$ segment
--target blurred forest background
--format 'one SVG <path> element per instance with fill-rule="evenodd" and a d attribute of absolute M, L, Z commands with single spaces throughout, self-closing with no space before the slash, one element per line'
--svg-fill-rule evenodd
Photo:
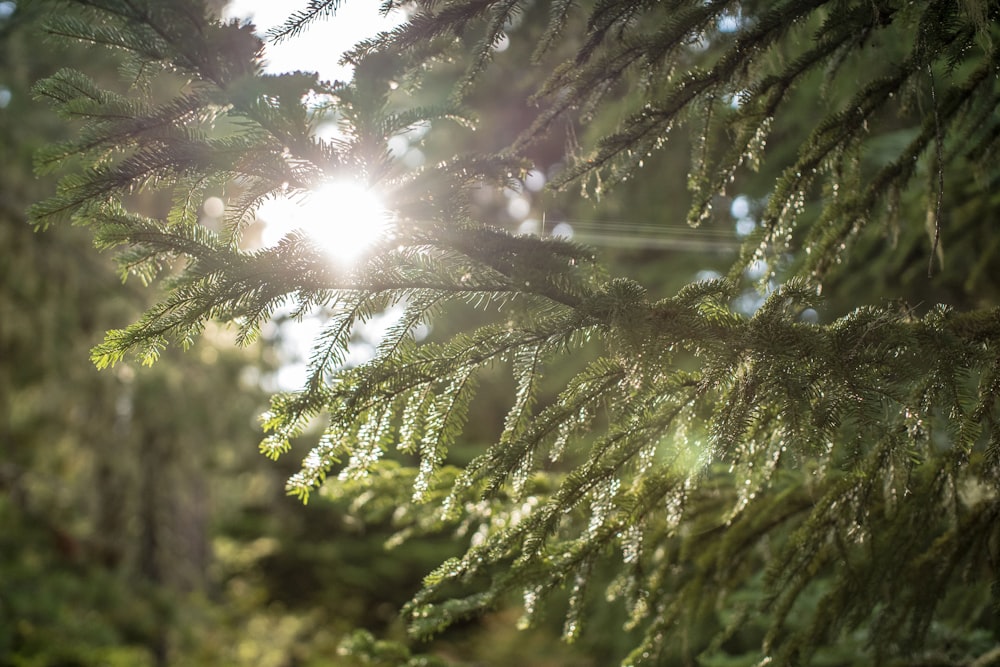
<path fill-rule="evenodd" d="M 36 233 L 25 221 L 25 208 L 53 192 L 54 180 L 33 175 L 32 154 L 71 130 L 31 97 L 30 86 L 68 62 L 81 63 L 94 78 L 117 82 L 116 64 L 103 51 L 52 44 L 38 31 L 43 12 L 40 4 L 0 1 L 0 665 L 27 667 L 86 665 L 251 665 L 265 667 L 406 663 L 409 650 L 437 657 L 413 660 L 462 665 L 607 665 L 621 659 L 631 644 L 622 627 L 623 610 L 611 605 L 595 611 L 584 636 L 572 647 L 560 643 L 561 617 L 530 631 L 517 631 L 515 605 L 445 633 L 434 644 L 408 647 L 396 614 L 431 568 L 463 548 L 451 534 L 414 539 L 388 551 L 393 512 L 362 524 L 337 497 L 316 497 L 306 507 L 285 495 L 284 482 L 301 456 L 271 462 L 258 453 L 258 420 L 285 356 L 279 327 L 253 348 L 237 350 L 227 330 L 211 331 L 186 354 L 172 350 L 152 369 L 121 365 L 113 371 L 95 371 L 88 354 L 106 330 L 131 322 L 156 296 L 132 281 L 123 286 L 111 258 L 93 250 L 86 230 L 63 226 Z M 689 230 L 682 219 L 690 201 L 684 179 L 691 147 L 682 140 L 650 158 L 641 174 L 596 203 L 573 192 L 555 195 L 539 189 L 576 137 L 568 131 L 533 149 L 536 169 L 520 191 L 484 192 L 478 214 L 510 230 L 564 233 L 596 246 L 612 272 L 637 278 L 655 296 L 667 296 L 693 280 L 725 274 L 743 237 L 749 233 L 773 174 L 759 173 L 739 183 L 700 230 Z M 963 216 L 943 244 L 952 254 L 930 290 L 924 237 L 904 228 L 890 266 L 874 246 L 854 253 L 870 270 L 855 274 L 845 270 L 826 292 L 827 310 L 810 316 L 826 321 L 854 305 L 900 299 L 917 305 L 945 301 L 960 307 L 995 303 L 994 266 L 963 263 Z M 413 136 L 399 159 L 424 160 L 507 145 L 533 118 L 526 101 L 533 74 L 528 64 L 536 21 L 527 13 L 473 95 L 470 106 L 485 110 L 478 133 L 457 131 Z M 507 411 L 505 381 L 498 372 L 494 402 L 484 387 L 464 443 L 450 454 L 460 463 L 493 438 Z M 793 151 L 801 138 L 801 128 L 776 129 L 769 151 Z M 586 131 L 597 137 L 620 121 L 616 108 L 603 108 Z M 751 314 L 762 298 L 750 290 L 734 306 Z M 139 202 L 147 215 L 163 214 L 168 201 Z M 802 118 L 814 116 L 809 95 L 802 95 Z M 433 78 L 426 83 L 429 100 L 439 96 Z M 354 642 L 354 655 L 346 655 L 344 640 Z"/>

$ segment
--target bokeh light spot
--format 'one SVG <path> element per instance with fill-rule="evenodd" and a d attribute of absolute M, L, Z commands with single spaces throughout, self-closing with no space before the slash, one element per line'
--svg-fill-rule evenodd
<path fill-rule="evenodd" d="M 560 222 L 552 229 L 552 236 L 554 237 L 566 239 L 573 239 L 574 231 L 571 225 L 565 222 Z"/>
<path fill-rule="evenodd" d="M 203 204 L 203 210 L 206 216 L 213 218 L 221 218 L 225 212 L 225 203 L 221 198 L 213 196 L 206 199 Z"/>

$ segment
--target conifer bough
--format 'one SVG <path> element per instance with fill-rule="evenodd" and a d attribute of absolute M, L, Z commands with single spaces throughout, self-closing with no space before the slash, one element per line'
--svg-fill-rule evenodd
<path fill-rule="evenodd" d="M 426 637 L 520 595 L 527 625 L 545 603 L 565 616 L 564 637 L 579 639 L 591 611 L 606 598 L 621 606 L 623 627 L 636 642 L 623 664 L 794 664 L 985 665 L 995 661 L 1000 629 L 1000 316 L 989 276 L 995 266 L 1000 117 L 998 2 L 795 0 L 780 2 L 485 0 L 385 2 L 386 12 L 405 6 L 409 19 L 398 28 L 361 43 L 344 58 L 356 67 L 353 81 L 328 83 L 306 73 L 262 74 L 262 43 L 247 25 L 218 22 L 197 0 L 77 0 L 52 16 L 50 34 L 121 51 L 124 86 L 113 90 L 70 68 L 39 82 L 35 93 L 81 129 L 76 139 L 41 151 L 39 169 L 67 169 L 57 193 L 30 211 L 37 227 L 66 219 L 92 227 L 98 246 L 118 249 L 122 272 L 165 285 L 164 297 L 135 324 L 109 333 L 93 355 L 101 368 L 131 357 L 150 364 L 171 340 L 187 346 L 210 319 L 237 324 L 244 343 L 282 306 L 325 316 L 302 390 L 276 395 L 265 419 L 264 453 L 276 458 L 322 417 L 327 426 L 287 489 L 305 500 L 313 490 L 353 498 L 363 516 L 393 515 L 401 539 L 424 532 L 453 531 L 469 548 L 431 574 L 405 612 L 415 636 Z M 633 176 L 654 195 L 657 180 L 642 164 L 691 140 L 689 223 L 699 225 L 733 182 L 768 182 L 759 220 L 727 279 L 695 283 L 660 301 L 632 279 L 610 277 L 592 250 L 565 240 L 511 234 L 481 214 L 473 202 L 477 188 L 508 185 L 534 150 L 568 127 L 584 136 L 551 188 L 577 187 L 599 196 Z M 242 238 L 259 204 L 277 195 L 303 193 L 345 174 L 382 191 L 394 214 L 385 238 L 351 269 L 332 267 L 308 236 L 292 232 L 272 248 L 248 249 Z M 419 169 L 407 169 L 385 149 L 390 139 L 426 121 L 472 123 L 477 86 L 491 75 L 495 48 L 506 35 L 532 45 L 535 68 L 524 73 L 536 114 L 509 144 L 479 154 L 460 150 Z M 965 295 L 938 307 L 867 304 L 824 325 L 800 317 L 839 287 L 930 262 L 932 286 L 965 285 Z M 459 444 L 478 384 L 496 366 L 511 370 L 515 386 L 501 433 L 463 468 L 449 465 L 449 448 Z M 366 364 L 344 366 L 354 329 L 392 305 L 404 312 Z M 467 303 L 481 309 L 480 325 L 418 343 L 413 332 Z M 767 300 L 750 317 L 733 309 L 749 265 L 766 261 Z M 336 20 L 337 0 L 312 0 L 269 37 L 290 40 L 318 19 Z M 199 202 L 223 190 L 230 199 L 222 231 L 198 223 Z M 141 214 L 129 203 L 141 190 L 170 193 L 171 211 L 162 219 Z M 451 83 L 434 104 L 408 104 L 434 76 Z M 590 123 L 603 128 L 612 105 L 628 108 L 615 127 L 591 143 Z M 333 113 L 343 132 L 335 142 L 316 138 L 316 128 Z M 685 214 L 665 205 L 665 224 Z M 549 602 L 556 591 L 569 592 L 566 604 Z M 567 378 L 553 391 L 550 376 Z"/>

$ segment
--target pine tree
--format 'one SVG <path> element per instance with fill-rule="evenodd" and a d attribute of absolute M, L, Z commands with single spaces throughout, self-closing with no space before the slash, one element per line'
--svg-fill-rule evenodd
<path fill-rule="evenodd" d="M 987 0 L 704 2 L 466 0 L 384 3 L 409 12 L 403 26 L 359 44 L 347 57 L 357 72 L 352 82 L 325 82 L 308 74 L 264 75 L 259 68 L 263 44 L 247 25 L 219 23 L 197 0 L 78 0 L 50 20 L 49 33 L 122 50 L 127 88 L 109 91 L 79 71 L 64 69 L 37 84 L 37 94 L 81 127 L 77 139 L 42 151 L 40 169 L 71 166 L 56 195 L 31 209 L 37 227 L 67 219 L 91 227 L 100 248 L 119 248 L 122 272 L 149 282 L 161 276 L 166 295 L 135 324 L 110 332 L 92 356 L 101 368 L 132 356 L 151 364 L 171 341 L 188 346 L 211 319 L 234 323 L 245 343 L 281 308 L 325 317 L 302 390 L 274 395 L 261 450 L 276 458 L 320 421 L 324 430 L 287 489 L 305 501 L 313 490 L 354 497 L 361 512 L 394 512 L 402 538 L 424 531 L 452 530 L 469 544 L 464 557 L 441 564 L 405 610 L 415 636 L 429 636 L 519 594 L 527 623 L 558 591 L 568 591 L 564 636 L 578 638 L 589 609 L 605 598 L 621 602 L 639 639 L 624 664 L 819 664 L 993 664 L 1000 630 L 1000 313 L 995 302 L 997 152 L 1000 147 L 999 4 Z M 632 178 L 654 198 L 658 180 L 686 177 L 644 168 L 679 137 L 691 137 L 689 224 L 705 224 L 728 188 L 761 182 L 767 199 L 727 278 L 692 283 L 670 298 L 656 299 L 639 282 L 611 274 L 592 249 L 561 238 L 512 234 L 477 215 L 476 192 L 517 185 L 533 152 L 567 130 L 573 137 L 552 188 L 605 197 Z M 510 141 L 408 171 L 386 149 L 389 139 L 424 121 L 475 122 L 475 96 L 503 39 L 516 37 L 523 18 L 534 31 L 531 122 Z M 273 247 L 250 249 L 243 239 L 257 207 L 271 196 L 302 194 L 343 176 L 380 191 L 394 214 L 382 239 L 353 268 L 333 267 L 305 233 L 291 233 Z M 501 431 L 468 465 L 450 465 L 481 383 L 498 368 L 510 369 L 514 387 Z M 914 266 L 953 301 L 939 305 L 869 302 L 849 289 L 891 271 L 912 277 Z M 393 305 L 404 312 L 366 364 L 344 364 L 355 327 Z M 313 0 L 269 38 L 288 39 L 338 10 L 339 0 Z M 421 342 L 413 332 L 471 304 L 477 326 Z M 218 232 L 197 223 L 200 201 L 221 188 L 229 195 L 226 228 Z M 170 193 L 173 208 L 163 220 L 130 211 L 129 196 L 143 190 Z M 801 316 L 828 298 L 853 310 L 824 324 Z M 766 298 L 751 316 L 734 309 L 732 300 L 753 281 Z M 593 140 L 610 108 L 628 108 L 615 129 Z M 172 99 L 156 99 L 149 82 L 159 77 L 176 82 Z M 316 127 L 333 116 L 344 138 L 319 140 Z M 405 103 L 442 87 L 447 91 L 427 105 Z M 662 201 L 664 225 L 686 213 Z M 767 267 L 759 279 L 747 278 L 750 266 Z"/>

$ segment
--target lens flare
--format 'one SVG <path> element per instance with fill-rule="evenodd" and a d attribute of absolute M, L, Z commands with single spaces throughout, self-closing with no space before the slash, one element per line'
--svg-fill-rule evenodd
<path fill-rule="evenodd" d="M 375 192 L 356 181 L 342 180 L 329 183 L 312 192 L 297 198 L 280 198 L 268 201 L 261 206 L 257 214 L 266 224 L 262 241 L 267 245 L 272 245 L 291 230 L 300 229 L 338 266 L 349 266 L 358 260 L 385 232 L 389 214 Z"/>

